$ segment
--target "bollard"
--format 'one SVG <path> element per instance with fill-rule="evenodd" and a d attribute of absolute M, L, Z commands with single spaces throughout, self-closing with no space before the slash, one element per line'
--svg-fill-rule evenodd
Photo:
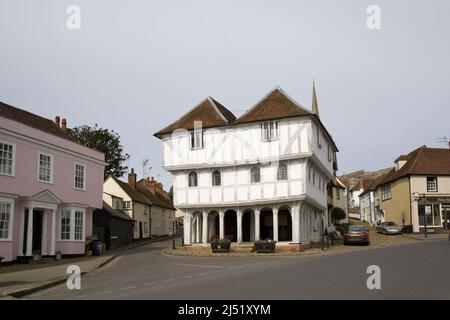
<path fill-rule="evenodd" d="M 181 246 L 184 247 L 184 238 L 182 238 L 181 241 L 181 243 L 182 241 Z"/>
<path fill-rule="evenodd" d="M 173 239 L 172 247 L 174 251 L 176 248 L 175 239 Z"/>

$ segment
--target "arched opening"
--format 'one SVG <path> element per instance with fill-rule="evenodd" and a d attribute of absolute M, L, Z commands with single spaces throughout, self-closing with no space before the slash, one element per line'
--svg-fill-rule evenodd
<path fill-rule="evenodd" d="M 224 221 L 224 237 L 229 240 L 233 242 L 237 242 L 237 216 L 236 211 L 233 210 L 229 210 L 225 212 Z"/>
<path fill-rule="evenodd" d="M 213 211 L 208 214 L 208 241 L 210 241 L 215 239 L 219 239 L 220 231 L 219 227 L 220 229 L 219 214 L 215 211 Z"/>
<path fill-rule="evenodd" d="M 245 242 L 253 242 L 254 240 L 254 225 L 255 227 L 254 212 L 250 209 L 243 211 L 242 222 L 242 241 Z"/>
<path fill-rule="evenodd" d="M 283 207 L 279 209 L 278 214 L 278 240 L 281 241 L 292 241 L 292 219 L 291 214 L 289 208 L 285 207 Z"/>
<path fill-rule="evenodd" d="M 273 239 L 273 214 L 272 209 L 268 208 L 266 208 L 260 211 L 260 239 L 263 240 L 269 239 Z"/>

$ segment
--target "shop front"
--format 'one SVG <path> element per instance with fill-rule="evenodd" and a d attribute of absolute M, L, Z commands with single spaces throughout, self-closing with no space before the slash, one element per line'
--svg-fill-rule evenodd
<path fill-rule="evenodd" d="M 427 195 L 426 197 L 422 197 L 418 202 L 418 220 L 419 228 L 420 232 L 424 232 L 426 227 L 428 232 L 444 232 L 450 229 L 450 197 L 433 197 Z"/>

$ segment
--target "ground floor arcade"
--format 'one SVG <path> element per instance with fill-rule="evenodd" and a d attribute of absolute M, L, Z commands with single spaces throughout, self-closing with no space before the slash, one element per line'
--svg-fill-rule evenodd
<path fill-rule="evenodd" d="M 227 239 L 238 243 L 269 239 L 280 242 L 299 244 L 307 244 L 320 241 L 326 219 L 324 211 L 305 202 L 253 206 L 208 208 L 193 208 L 183 209 L 184 215 L 184 241 L 185 245 L 201 244 L 206 245 L 213 239 Z"/>

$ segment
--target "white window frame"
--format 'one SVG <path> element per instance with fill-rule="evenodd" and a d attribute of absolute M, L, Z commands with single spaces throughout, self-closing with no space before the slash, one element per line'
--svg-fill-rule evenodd
<path fill-rule="evenodd" d="M 212 179 L 211 178 L 212 187 L 221 187 L 222 185 L 222 172 L 219 170 L 216 169 L 212 171 L 211 177 Z M 220 183 L 219 184 L 215 184 L 215 177 L 214 175 L 217 171 L 219 174 Z"/>
<path fill-rule="evenodd" d="M 189 171 L 187 175 L 188 181 L 188 188 L 194 188 L 198 187 L 199 181 L 198 172 L 194 171 Z M 190 177 L 191 173 L 195 173 L 196 177 L 196 183 L 195 185 L 191 185 L 190 182 Z"/>
<path fill-rule="evenodd" d="M 38 182 L 53 184 L 53 179 L 54 163 L 54 159 L 53 155 L 47 154 L 42 152 L 38 152 L 37 167 L 37 178 Z M 44 156 L 50 157 L 50 177 L 50 181 L 42 180 L 40 178 L 40 161 L 41 155 Z"/>
<path fill-rule="evenodd" d="M 86 222 L 86 210 L 85 208 L 77 207 L 64 207 L 59 210 L 60 214 L 59 219 L 59 241 L 66 242 L 85 242 Z M 62 217 L 62 212 L 65 211 L 70 212 L 69 219 L 69 228 L 70 232 L 69 235 L 69 239 L 62 239 L 62 234 L 61 230 L 62 224 L 61 225 Z M 82 238 L 77 240 L 75 238 L 75 212 L 81 212 L 82 214 Z"/>
<path fill-rule="evenodd" d="M 84 210 L 76 209 L 74 211 L 74 222 L 73 220 L 74 226 L 74 235 L 73 240 L 76 241 L 84 241 L 85 225 L 85 212 Z M 81 213 L 81 235 L 78 231 L 78 233 L 81 237 L 81 239 L 77 239 L 77 232 L 76 228 L 77 226 L 76 221 L 77 223 L 77 216 L 76 218 L 77 213 Z"/>
<path fill-rule="evenodd" d="M 71 239 L 71 209 L 69 208 L 63 208 L 60 210 L 59 225 L 59 237 L 60 241 L 70 241 Z M 62 237 L 63 234 L 62 229 L 63 224 L 62 223 L 63 217 L 63 213 L 68 213 L 69 223 L 69 230 L 68 234 L 69 238 L 67 239 Z M 64 232 L 65 235 L 68 232 Z"/>
<path fill-rule="evenodd" d="M 8 225 L 8 237 L 6 238 L 0 238 L 0 242 L 12 241 L 13 237 L 12 237 L 14 218 L 14 201 L 13 199 L 5 198 L 0 198 L 0 203 L 2 203 L 9 204 L 10 206 L 9 227 Z"/>
<path fill-rule="evenodd" d="M 289 167 L 287 163 L 283 162 L 280 162 L 277 168 L 277 181 L 288 181 L 289 179 Z M 285 178 L 280 178 L 279 174 L 280 172 L 280 168 L 281 166 L 285 166 L 286 170 L 285 172 L 286 174 Z"/>
<path fill-rule="evenodd" d="M 438 192 L 438 177 L 436 176 L 427 176 L 426 179 L 426 184 L 427 192 Z M 428 179 L 430 178 L 434 179 L 434 189 L 430 189 L 429 186 L 429 184 Z"/>
<path fill-rule="evenodd" d="M 190 132 L 190 144 L 191 150 L 194 150 L 203 149 L 204 143 L 203 134 L 203 130 L 201 129 L 195 129 Z M 200 135 L 200 139 L 198 139 L 198 135 Z M 198 146 L 197 144 L 198 142 Z"/>
<path fill-rule="evenodd" d="M 262 140 L 266 142 L 274 141 L 278 140 L 279 136 L 279 132 L 278 123 L 277 121 L 265 121 L 261 123 L 261 132 Z"/>
<path fill-rule="evenodd" d="M 381 191 L 382 195 L 382 199 L 383 201 L 388 200 L 392 198 L 392 189 L 390 184 L 385 184 L 387 185 L 383 185 L 381 189 L 382 189 Z M 388 192 L 386 191 L 388 188 Z"/>
<path fill-rule="evenodd" d="M 82 191 L 86 191 L 86 165 L 81 163 L 76 162 L 74 165 L 74 189 L 77 190 Z M 80 188 L 76 186 L 77 170 L 77 166 L 79 166 L 83 167 L 83 186 L 84 187 Z"/>
<path fill-rule="evenodd" d="M 123 200 L 122 199 L 117 197 L 113 197 L 112 200 L 112 204 L 114 209 L 116 209 L 121 210 L 123 205 L 122 204 Z"/>
<path fill-rule="evenodd" d="M 15 176 L 15 172 L 16 154 L 16 145 L 13 143 L 8 142 L 0 140 L 0 143 L 3 144 L 12 146 L 12 161 L 11 170 L 11 174 L 5 173 L 0 172 L 0 175 L 6 176 L 10 176 L 14 177 Z"/>
<path fill-rule="evenodd" d="M 122 207 L 121 206 L 120 210 L 130 210 L 131 208 L 131 200 L 127 201 L 121 201 Z"/>

